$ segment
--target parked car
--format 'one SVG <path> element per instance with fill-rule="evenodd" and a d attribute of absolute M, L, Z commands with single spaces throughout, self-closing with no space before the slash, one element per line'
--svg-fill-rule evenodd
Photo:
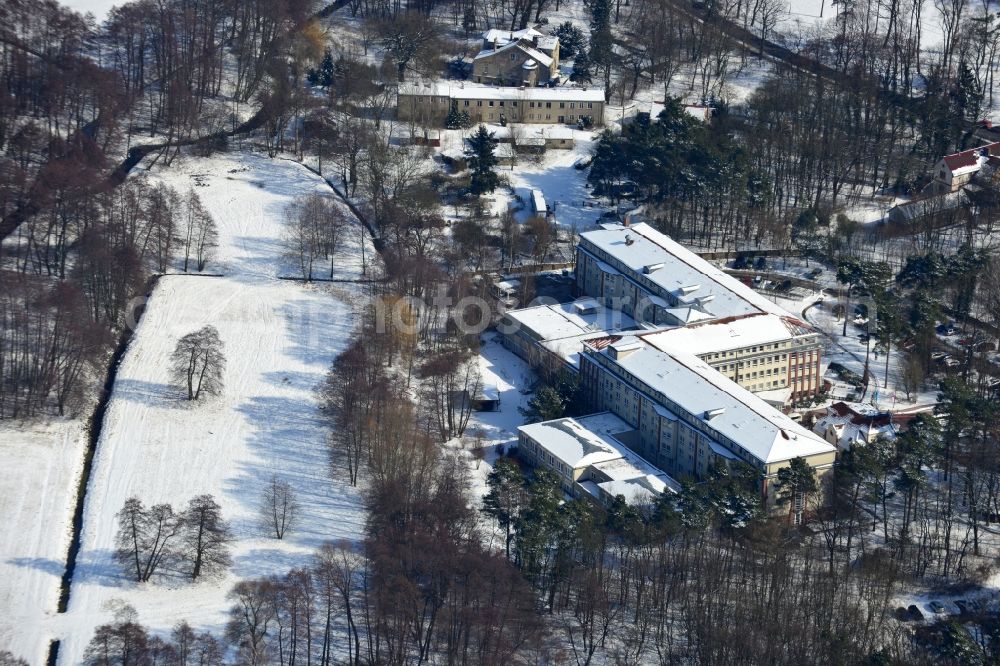
<path fill-rule="evenodd" d="M 942 362 L 948 358 L 950 358 L 950 355 L 943 351 L 937 350 L 939 351 L 933 351 L 930 356 L 931 360 L 937 362 Z"/>
<path fill-rule="evenodd" d="M 585 156 L 580 158 L 574 163 L 574 167 L 579 170 L 583 170 L 590 166 L 592 160 L 592 156 Z"/>
<path fill-rule="evenodd" d="M 941 324 L 936 327 L 936 331 L 939 335 L 946 336 L 951 336 L 955 334 L 956 330 L 953 324 L 949 323 Z"/>
<path fill-rule="evenodd" d="M 908 615 L 910 621 L 920 621 L 924 620 L 924 616 L 919 607 L 912 603 L 907 609 Z"/>
<path fill-rule="evenodd" d="M 946 611 L 946 607 L 941 602 L 934 600 L 936 601 L 931 601 L 928 605 L 931 610 L 936 614 L 944 614 Z"/>
<path fill-rule="evenodd" d="M 824 271 L 820 268 L 814 268 L 805 274 L 805 277 L 808 279 L 814 280 L 820 276 Z"/>
<path fill-rule="evenodd" d="M 765 256 L 760 256 L 756 258 L 754 265 L 757 270 L 764 270 L 767 266 L 767 260 Z"/>

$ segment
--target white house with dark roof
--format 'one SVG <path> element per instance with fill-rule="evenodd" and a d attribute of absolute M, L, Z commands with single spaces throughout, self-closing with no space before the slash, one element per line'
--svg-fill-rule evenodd
<path fill-rule="evenodd" d="M 991 156 L 1000 156 L 1000 142 L 995 142 L 983 146 L 944 156 L 935 164 L 933 176 L 936 193 L 940 194 L 957 191 L 970 182 L 973 178 L 987 162 Z"/>

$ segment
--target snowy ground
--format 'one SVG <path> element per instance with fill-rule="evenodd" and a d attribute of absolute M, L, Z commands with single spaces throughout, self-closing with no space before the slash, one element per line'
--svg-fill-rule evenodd
<path fill-rule="evenodd" d="M 0 542 L 0 613 L 0 644 L 40 664 L 49 638 L 62 638 L 60 664 L 78 664 L 95 626 L 110 619 L 112 606 L 123 601 L 137 608 L 141 621 L 157 631 L 167 631 L 181 618 L 205 629 L 221 630 L 225 620 L 226 595 L 236 579 L 283 572 L 306 561 L 315 547 L 328 539 L 357 538 L 364 520 L 356 491 L 329 479 L 325 427 L 313 393 L 337 353 L 347 344 L 355 322 L 350 288 L 310 286 L 275 278 L 292 272 L 281 246 L 284 207 L 297 195 L 314 191 L 330 193 L 318 178 L 291 162 L 246 155 L 186 160 L 156 174 L 183 191 L 197 182 L 196 190 L 220 227 L 219 259 L 207 269 L 225 277 L 169 275 L 160 279 L 120 368 L 88 489 L 82 545 L 67 615 L 54 615 L 77 470 L 77 430 L 70 423 L 38 430 L 37 437 L 18 432 L 18 453 L 0 475 L 5 517 L 11 526 Z M 147 504 L 170 502 L 179 510 L 191 497 L 204 493 L 214 494 L 236 534 L 231 571 L 221 579 L 189 584 L 170 572 L 155 583 L 137 585 L 126 577 L 112 560 L 117 513 L 126 499 L 136 495 Z M 178 338 L 208 323 L 218 328 L 228 359 L 224 395 L 205 404 L 189 405 L 168 385 L 167 360 Z M 262 485 L 274 473 L 293 484 L 303 508 L 301 526 L 282 542 L 266 537 L 255 521 L 255 512 Z M 337 262 L 339 278 L 359 274 L 358 241 L 350 240 Z M 21 506 L 17 498 L 32 498 L 32 507 Z"/>
<path fill-rule="evenodd" d="M 44 663 L 47 641 L 39 632 L 40 627 L 57 608 L 60 582 L 69 543 L 77 482 L 82 468 L 86 439 L 83 420 L 56 420 L 48 424 L 3 423 L 0 430 L 0 497 L 0 513 L 4 518 L 5 529 L 0 532 L 0 650 L 8 650 L 29 660 L 32 665 Z"/>
<path fill-rule="evenodd" d="M 60 4 L 80 13 L 84 14 L 91 13 L 98 22 L 105 21 L 112 7 L 124 5 L 126 0 L 60 0 Z"/>

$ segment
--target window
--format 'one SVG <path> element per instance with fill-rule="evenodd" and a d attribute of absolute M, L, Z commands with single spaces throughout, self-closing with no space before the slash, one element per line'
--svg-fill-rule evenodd
<path fill-rule="evenodd" d="M 544 108 L 552 108 L 552 103 L 550 102 L 546 102 L 546 107 Z"/>
<path fill-rule="evenodd" d="M 482 107 L 482 102 L 481 100 L 477 100 L 477 105 L 478 107 Z"/>
<path fill-rule="evenodd" d="M 464 101 L 464 106 L 467 107 L 471 106 L 470 105 L 470 102 L 467 100 Z"/>
<path fill-rule="evenodd" d="M 513 61 L 515 60 L 515 55 L 516 54 L 512 53 L 510 55 L 510 60 Z"/>
<path fill-rule="evenodd" d="M 546 120 L 551 120 L 551 114 L 546 114 Z"/>
<path fill-rule="evenodd" d="M 518 102 L 516 101 L 512 101 L 512 105 L 513 107 L 517 107 L 518 106 Z"/>
<path fill-rule="evenodd" d="M 494 101 L 492 100 L 491 99 L 488 103 L 489 106 L 492 107 L 494 106 Z"/>
<path fill-rule="evenodd" d="M 592 102 L 588 102 L 588 108 L 593 108 L 593 104 Z"/>
<path fill-rule="evenodd" d="M 571 102 L 570 105 L 570 109 L 575 109 L 575 102 Z"/>
<path fill-rule="evenodd" d="M 560 107 L 558 108 L 565 108 L 565 102 L 560 102 Z"/>

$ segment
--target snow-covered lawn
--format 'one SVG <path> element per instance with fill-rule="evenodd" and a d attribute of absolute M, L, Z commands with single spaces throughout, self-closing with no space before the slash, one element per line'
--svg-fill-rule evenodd
<path fill-rule="evenodd" d="M 193 185 L 219 226 L 219 257 L 207 270 L 225 276 L 170 275 L 160 278 L 121 365 L 99 443 L 87 495 L 82 543 L 67 614 L 55 615 L 82 446 L 78 421 L 20 431 L 10 444 L 0 431 L 5 464 L 0 476 L 0 495 L 8 529 L 0 539 L 0 646 L 41 664 L 50 638 L 61 638 L 60 664 L 78 664 L 95 626 L 110 620 L 114 605 L 122 601 L 135 606 L 143 623 L 163 633 L 183 618 L 200 628 L 220 631 L 225 623 L 226 595 L 237 579 L 284 572 L 307 561 L 315 547 L 327 540 L 359 537 L 364 517 L 357 492 L 330 479 L 326 445 L 327 430 L 314 393 L 333 359 L 347 345 L 355 323 L 352 286 L 305 285 L 276 278 L 295 272 L 282 254 L 283 210 L 295 196 L 314 191 L 331 194 L 320 179 L 294 163 L 249 154 L 200 159 L 190 158 L 154 173 L 183 192 Z M 205 493 L 214 495 L 234 529 L 233 566 L 224 577 L 192 584 L 169 572 L 157 582 L 138 585 L 125 576 L 113 558 L 117 513 L 126 499 L 135 495 L 148 505 L 167 501 L 180 511 L 191 497 Z M 178 338 L 209 323 L 219 330 L 228 362 L 223 395 L 192 406 L 168 384 L 168 358 Z M 273 473 L 291 483 L 302 506 L 300 526 L 280 542 L 266 536 L 255 521 L 260 492 Z M 352 234 L 337 261 L 337 277 L 355 277 L 360 271 L 357 236 Z"/>
<path fill-rule="evenodd" d="M 44 663 L 48 640 L 42 633 L 42 625 L 57 608 L 60 584 L 70 537 L 77 481 L 82 468 L 86 439 L 83 420 L 57 420 L 47 424 L 4 423 L 0 428 L 0 507 L 5 527 L 0 533 L 0 650 L 8 650 L 26 659 L 32 664 Z"/>

